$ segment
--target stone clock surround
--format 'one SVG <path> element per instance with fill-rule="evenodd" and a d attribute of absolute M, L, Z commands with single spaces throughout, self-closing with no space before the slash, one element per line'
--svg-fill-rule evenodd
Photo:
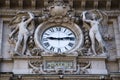
<path fill-rule="evenodd" d="M 35 33 L 35 41 L 36 45 L 40 48 L 43 49 L 42 45 L 41 47 L 41 43 L 40 40 L 41 42 L 40 38 L 42 34 L 40 34 L 44 32 L 43 31 L 52 26 L 57 26 L 55 25 L 62 26 L 66 26 L 64 27 L 68 28 L 74 32 L 76 36 L 77 42 L 75 45 L 77 44 L 77 46 L 75 46 L 74 50 L 71 51 L 71 52 L 83 46 L 83 43 L 84 39 L 83 34 L 79 26 L 76 24 L 72 22 L 59 24 L 47 22 L 43 22 L 45 23 L 40 24 L 36 30 Z"/>

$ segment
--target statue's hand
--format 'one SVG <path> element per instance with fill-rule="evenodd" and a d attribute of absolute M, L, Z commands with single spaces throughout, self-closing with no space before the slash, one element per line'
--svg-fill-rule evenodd
<path fill-rule="evenodd" d="M 29 16 L 33 19 L 34 18 L 34 14 L 30 12 L 28 12 Z"/>
<path fill-rule="evenodd" d="M 99 10 L 97 9 L 95 10 L 99 12 Z"/>
<path fill-rule="evenodd" d="M 83 11 L 81 15 L 85 15 L 87 12 L 88 11 Z"/>
<path fill-rule="evenodd" d="M 13 39 L 12 34 L 9 34 L 9 38 L 8 41 L 10 44 L 14 44 L 14 37 Z"/>
<path fill-rule="evenodd" d="M 83 11 L 83 14 L 86 14 L 87 12 L 88 11 Z"/>
<path fill-rule="evenodd" d="M 13 38 L 12 37 L 12 34 L 9 34 L 9 39 Z"/>

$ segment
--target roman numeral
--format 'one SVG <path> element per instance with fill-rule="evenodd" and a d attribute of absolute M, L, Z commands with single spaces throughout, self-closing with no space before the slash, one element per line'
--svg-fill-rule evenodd
<path fill-rule="evenodd" d="M 65 33 L 67 29 L 65 29 L 64 31 Z"/>
<path fill-rule="evenodd" d="M 68 46 L 73 47 L 74 44 L 73 43 L 69 43 Z"/>
<path fill-rule="evenodd" d="M 61 31 L 61 27 L 56 27 L 57 32 L 58 31 Z"/>
<path fill-rule="evenodd" d="M 45 33 L 45 35 L 49 36 L 51 34 Z"/>
<path fill-rule="evenodd" d="M 54 29 L 52 28 L 48 30 L 52 31 L 50 32 L 54 32 Z"/>
<path fill-rule="evenodd" d="M 69 50 L 67 49 L 69 48 L 65 47 L 64 46 L 65 50 Z"/>
<path fill-rule="evenodd" d="M 51 45 L 47 42 L 43 44 L 47 47 L 48 47 Z"/>
<path fill-rule="evenodd" d="M 55 51 L 53 50 L 56 48 L 52 47 L 50 49 L 51 51 Z"/>
<path fill-rule="evenodd" d="M 47 38 L 43 38 L 42 41 L 48 41 L 48 39 Z"/>
<path fill-rule="evenodd" d="M 69 33 L 68 35 L 71 36 L 69 35 L 73 35 L 73 33 Z"/>
<path fill-rule="evenodd" d="M 59 47 L 57 51 L 59 53 L 61 53 L 61 49 Z"/>

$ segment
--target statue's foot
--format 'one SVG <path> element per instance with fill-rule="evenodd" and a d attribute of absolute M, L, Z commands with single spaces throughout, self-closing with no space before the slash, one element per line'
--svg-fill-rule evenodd
<path fill-rule="evenodd" d="M 14 56 L 21 56 L 21 54 L 19 52 L 15 51 L 14 54 Z"/>
<path fill-rule="evenodd" d="M 93 54 L 95 55 L 91 55 L 93 56 L 97 56 L 97 54 Z"/>
<path fill-rule="evenodd" d="M 107 56 L 107 53 L 103 53 L 98 56 Z"/>
<path fill-rule="evenodd" d="M 28 56 L 32 56 L 32 55 L 28 49 L 25 55 Z"/>
<path fill-rule="evenodd" d="M 85 55 L 90 56 L 93 54 L 93 53 L 90 52 Z"/>

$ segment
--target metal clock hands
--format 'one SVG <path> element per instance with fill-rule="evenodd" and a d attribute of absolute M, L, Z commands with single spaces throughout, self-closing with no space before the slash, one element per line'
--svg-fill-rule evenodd
<path fill-rule="evenodd" d="M 46 29 L 41 37 L 43 47 L 50 51 L 60 53 L 62 53 L 73 49 L 75 45 L 76 41 L 76 37 L 74 33 L 69 29 L 65 27 L 60 26 L 60 27 L 53 26 L 55 27 L 51 27 L 47 29 Z"/>
<path fill-rule="evenodd" d="M 47 39 L 54 40 L 75 40 L 75 38 L 73 37 L 64 37 L 60 38 L 52 37 L 47 37 Z"/>

